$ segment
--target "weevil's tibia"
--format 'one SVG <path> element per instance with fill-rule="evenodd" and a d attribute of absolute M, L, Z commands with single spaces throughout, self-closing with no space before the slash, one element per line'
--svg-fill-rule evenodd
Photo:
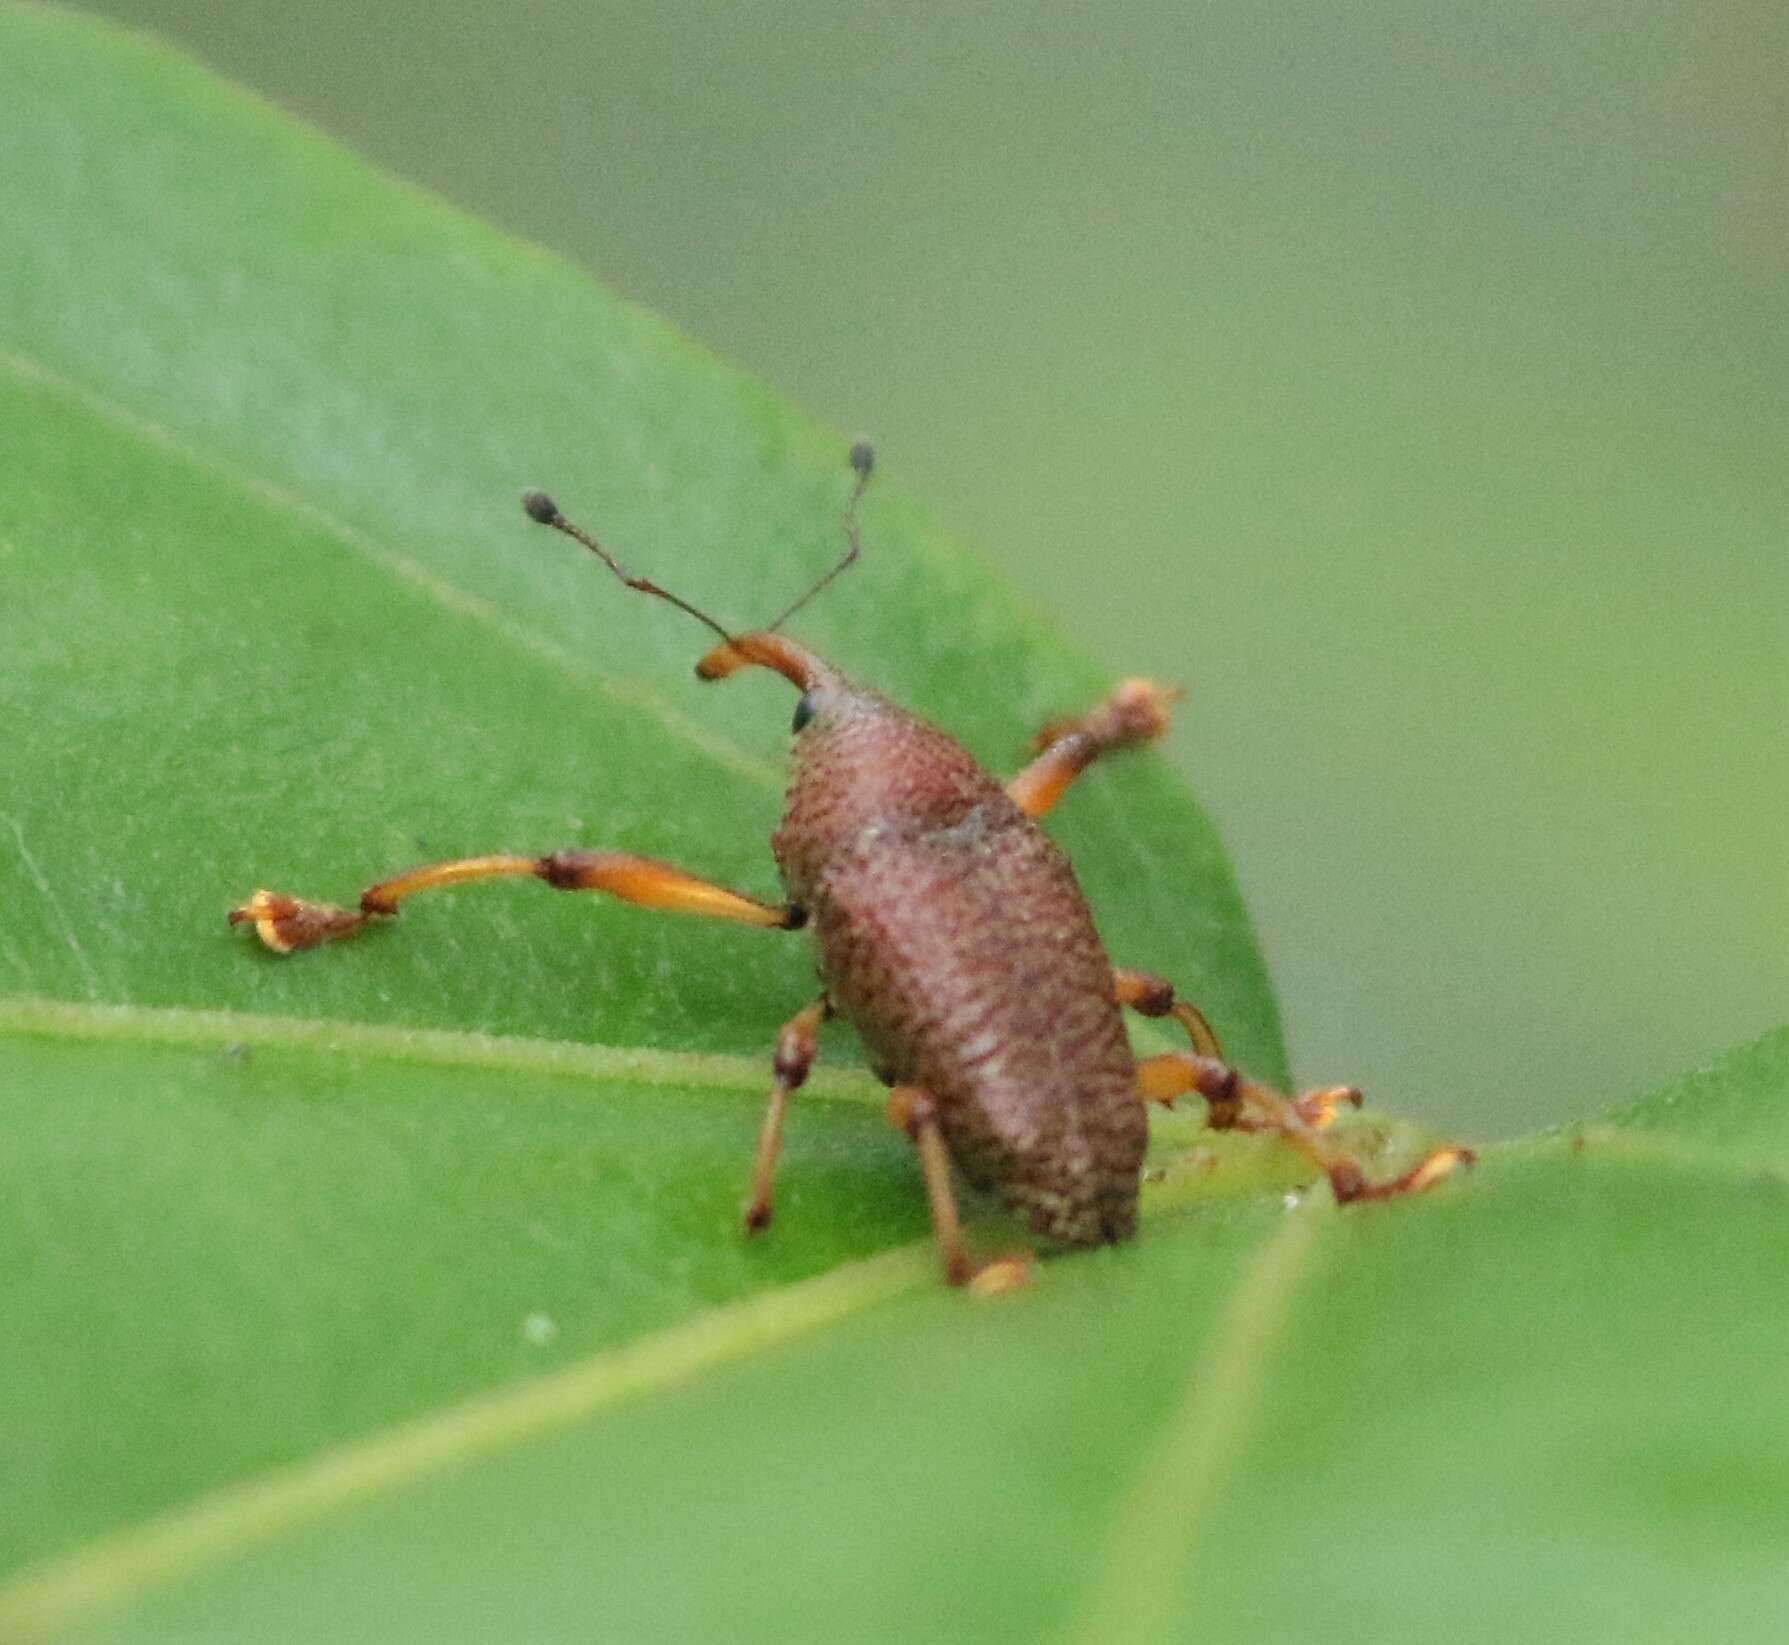
<path fill-rule="evenodd" d="M 1381 1183 L 1368 1183 L 1358 1163 L 1327 1140 L 1299 1105 L 1276 1090 L 1248 1079 L 1224 1061 L 1195 1053 L 1169 1052 L 1140 1061 L 1137 1066 L 1138 1092 L 1145 1100 L 1163 1101 L 1193 1091 L 1208 1101 L 1211 1126 L 1218 1129 L 1239 1128 L 1271 1131 L 1283 1136 L 1326 1175 L 1338 1204 L 1363 1199 L 1384 1199 L 1425 1189 L 1476 1157 L 1470 1149 L 1451 1145 L 1434 1150 L 1402 1175 Z"/>
<path fill-rule="evenodd" d="M 830 1003 L 824 995 L 791 1018 L 779 1032 L 773 1064 L 773 1083 L 757 1147 L 749 1197 L 744 1214 L 744 1228 L 749 1235 L 769 1226 L 773 1215 L 773 1183 L 789 1096 L 805 1082 L 817 1054 L 819 1025 L 831 1015 Z"/>
<path fill-rule="evenodd" d="M 1027 816 L 1041 817 L 1055 805 L 1074 778 L 1105 753 L 1152 741 L 1167 728 L 1170 707 L 1181 695 L 1180 689 L 1138 678 L 1122 681 L 1104 701 L 1081 717 L 1048 722 L 1032 742 L 1039 755 L 1007 783 L 1007 793 Z"/>
<path fill-rule="evenodd" d="M 418 892 L 480 879 L 511 877 L 536 877 L 555 889 L 601 891 L 629 903 L 660 910 L 718 918 L 767 928 L 796 929 L 805 923 L 805 911 L 793 905 L 773 905 L 757 901 L 655 859 L 617 851 L 564 850 L 545 856 L 493 855 L 453 860 L 411 870 L 368 887 L 352 910 L 262 890 L 228 913 L 230 924 L 251 923 L 266 947 L 283 954 L 354 934 L 373 919 L 395 917 L 401 900 Z"/>
<path fill-rule="evenodd" d="M 982 1294 L 993 1295 L 1021 1287 L 1028 1279 L 1028 1265 L 1022 1258 L 1006 1257 L 979 1265 L 967 1251 L 951 1179 L 949 1159 L 933 1098 L 921 1088 L 895 1085 L 889 1092 L 887 1111 L 890 1123 L 915 1143 L 928 1196 L 935 1237 L 945 1278 L 951 1286 L 968 1286 Z"/>

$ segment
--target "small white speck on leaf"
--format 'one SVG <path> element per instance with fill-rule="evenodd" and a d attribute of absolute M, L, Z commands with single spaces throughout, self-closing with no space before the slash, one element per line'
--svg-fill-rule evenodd
<path fill-rule="evenodd" d="M 554 1342 L 559 1333 L 559 1328 L 553 1317 L 541 1312 L 532 1312 L 525 1317 L 521 1325 L 521 1335 L 531 1346 L 542 1347 Z"/>

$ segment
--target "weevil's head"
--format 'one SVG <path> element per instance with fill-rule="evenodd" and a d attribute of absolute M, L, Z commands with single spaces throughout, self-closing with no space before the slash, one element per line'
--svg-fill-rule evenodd
<path fill-rule="evenodd" d="M 841 742 L 858 743 L 881 728 L 913 719 L 880 693 L 849 678 L 807 648 L 772 629 L 741 635 L 711 649 L 697 664 L 696 674 L 704 680 L 722 680 L 747 667 L 762 667 L 780 674 L 800 691 L 791 720 L 796 783 L 817 760 L 824 762 Z"/>
<path fill-rule="evenodd" d="M 843 523 L 848 546 L 842 558 L 768 628 L 734 635 L 700 609 L 648 579 L 627 573 L 597 540 L 567 520 L 545 493 L 526 493 L 522 504 L 532 519 L 572 537 L 598 556 L 626 586 L 667 601 L 709 628 L 721 641 L 702 656 L 695 671 L 702 680 L 722 680 L 746 668 L 763 667 L 783 676 L 800 692 L 793 714 L 794 752 L 785 816 L 773 844 L 791 896 L 802 903 L 832 857 L 877 825 L 950 825 L 978 806 L 1007 804 L 999 788 L 952 739 L 874 691 L 847 678 L 801 644 L 778 630 L 859 556 L 856 510 L 875 463 L 872 448 L 861 440 L 851 447 L 850 462 L 856 477 Z"/>

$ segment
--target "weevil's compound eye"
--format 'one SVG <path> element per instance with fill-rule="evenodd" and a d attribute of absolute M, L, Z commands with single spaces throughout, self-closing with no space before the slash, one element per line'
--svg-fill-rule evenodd
<path fill-rule="evenodd" d="M 812 720 L 817 709 L 816 694 L 809 692 L 803 694 L 796 704 L 792 722 L 792 732 L 799 733 Z"/>

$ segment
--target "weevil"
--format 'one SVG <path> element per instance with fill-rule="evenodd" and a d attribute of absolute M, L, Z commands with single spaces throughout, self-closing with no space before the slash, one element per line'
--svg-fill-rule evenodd
<path fill-rule="evenodd" d="M 843 556 L 767 629 L 734 634 L 681 597 L 629 571 L 540 491 L 523 496 L 527 516 L 587 547 L 629 588 L 671 603 L 719 637 L 695 667 L 706 682 L 755 666 L 777 672 L 798 690 L 785 812 L 771 842 L 786 900 L 766 904 L 658 860 L 612 850 L 568 849 L 541 856 L 498 854 L 425 865 L 372 884 L 351 909 L 260 890 L 228 915 L 282 955 L 342 938 L 396 915 L 404 898 L 426 889 L 503 876 L 536 877 L 555 889 L 597 891 L 647 907 L 814 935 L 820 994 L 781 1026 L 743 1221 L 748 1234 L 768 1227 L 785 1110 L 815 1061 L 820 1024 L 836 1014 L 854 1026 L 888 1092 L 888 1117 L 915 1144 L 945 1279 L 994 1292 L 1024 1280 L 1023 1257 L 977 1263 L 963 1239 L 952 1169 L 1019 1215 L 1048 1247 L 1085 1249 L 1134 1235 L 1149 1103 L 1197 1092 L 1213 1127 L 1276 1131 L 1325 1175 L 1339 1203 L 1421 1191 L 1472 1157 L 1463 1147 L 1438 1147 L 1400 1176 L 1369 1184 L 1358 1162 L 1323 1132 L 1340 1107 L 1361 1101 L 1355 1087 L 1328 1087 L 1291 1098 L 1231 1067 L 1203 1014 L 1159 975 L 1111 965 L 1068 860 L 1038 823 L 1095 759 L 1160 737 L 1177 692 L 1148 680 L 1126 680 L 1089 713 L 1045 726 L 1029 763 L 1003 786 L 948 734 L 854 680 L 780 630 L 861 554 L 857 509 L 875 463 L 869 444 L 854 444 Z M 1137 1059 L 1125 1034 L 1122 1008 L 1180 1023 L 1190 1047 Z"/>

